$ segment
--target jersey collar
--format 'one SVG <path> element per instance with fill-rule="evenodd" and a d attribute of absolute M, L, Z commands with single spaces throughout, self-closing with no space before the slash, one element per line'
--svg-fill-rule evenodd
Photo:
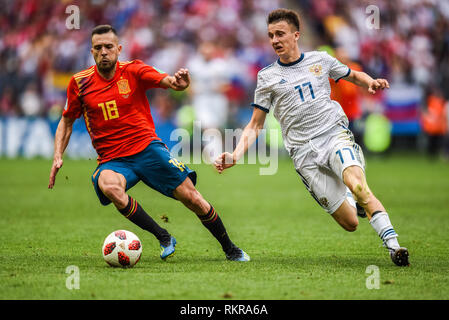
<path fill-rule="evenodd" d="M 301 53 L 301 54 L 298 60 L 292 62 L 285 64 L 287 63 L 283 63 L 280 61 L 280 57 L 277 61 L 279 65 L 287 67 L 290 66 L 294 65 L 300 62 L 304 59 L 304 53 Z"/>

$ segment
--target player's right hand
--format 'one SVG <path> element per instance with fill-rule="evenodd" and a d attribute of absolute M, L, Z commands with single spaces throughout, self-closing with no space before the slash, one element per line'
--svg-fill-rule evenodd
<path fill-rule="evenodd" d="M 214 165 L 218 172 L 221 173 L 226 169 L 231 167 L 235 165 L 236 162 L 234 158 L 233 154 L 226 152 L 224 153 L 223 153 L 214 161 Z"/>
<path fill-rule="evenodd" d="M 48 188 L 51 189 L 52 189 L 55 183 L 56 176 L 59 170 L 62 166 L 63 164 L 63 160 L 60 158 L 56 158 L 53 160 L 53 164 L 50 173 Z"/>
<path fill-rule="evenodd" d="M 387 80 L 385 79 L 374 79 L 368 86 L 368 92 L 372 94 L 375 94 L 378 89 L 382 89 L 389 88 L 389 84 Z"/>

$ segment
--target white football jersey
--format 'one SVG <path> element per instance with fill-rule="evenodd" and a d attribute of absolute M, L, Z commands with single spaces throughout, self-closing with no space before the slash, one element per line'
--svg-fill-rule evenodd
<path fill-rule="evenodd" d="M 280 123 L 285 147 L 289 152 L 330 129 L 340 122 L 347 126 L 349 121 L 339 103 L 330 99 L 331 90 L 329 81 L 329 77 L 336 81 L 351 74 L 349 67 L 341 63 L 336 59 L 325 52 L 319 51 L 303 52 L 297 61 L 284 65 L 279 59 L 275 62 L 259 71 L 253 106 L 261 109 L 267 112 L 272 111 L 274 116 Z"/>

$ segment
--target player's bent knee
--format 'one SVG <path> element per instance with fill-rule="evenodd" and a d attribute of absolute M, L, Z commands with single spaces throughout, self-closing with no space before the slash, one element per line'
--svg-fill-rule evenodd
<path fill-rule="evenodd" d="M 113 197 L 114 198 L 122 193 L 121 187 L 115 184 L 102 184 L 100 187 L 101 191 L 109 198 Z"/>
<path fill-rule="evenodd" d="M 103 170 L 100 174 L 98 181 L 98 185 L 101 190 L 104 194 L 106 196 L 113 201 L 118 198 L 119 199 L 124 197 L 125 191 L 126 180 L 122 175 L 117 173 L 110 170 Z"/>
<path fill-rule="evenodd" d="M 366 182 L 364 174 L 361 168 L 357 166 L 352 166 L 345 169 L 343 173 L 343 178 L 344 182 L 349 189 L 355 197 L 360 206 L 364 206 L 368 204 L 371 193 Z"/>
<path fill-rule="evenodd" d="M 353 193 L 357 190 L 357 188 L 363 185 L 365 180 L 364 174 L 361 168 L 357 166 L 350 166 L 343 170 L 343 181 Z"/>
<path fill-rule="evenodd" d="M 342 226 L 345 230 L 349 232 L 353 232 L 357 230 L 358 225 L 358 221 L 356 218 L 355 220 L 347 221 L 346 220 L 344 224 L 342 224 Z"/>
<path fill-rule="evenodd" d="M 118 204 L 126 205 L 126 203 L 121 202 L 125 202 L 126 194 L 122 187 L 121 186 L 112 184 L 110 185 L 107 184 L 100 188 L 105 196 L 110 199 L 113 203 Z"/>
<path fill-rule="evenodd" d="M 354 191 L 352 191 L 359 205 L 365 208 L 373 199 L 374 196 L 366 184 L 364 186 L 361 184 L 357 184 Z"/>
<path fill-rule="evenodd" d="M 126 192 L 123 186 L 119 183 L 111 181 L 106 180 L 102 180 L 101 182 L 100 180 L 98 185 L 103 194 L 117 206 L 122 207 L 126 206 L 128 197 L 127 198 Z"/>

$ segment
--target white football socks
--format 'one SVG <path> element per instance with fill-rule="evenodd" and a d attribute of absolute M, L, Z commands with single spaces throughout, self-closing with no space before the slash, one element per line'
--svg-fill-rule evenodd
<path fill-rule="evenodd" d="M 388 214 L 385 212 L 379 212 L 373 216 L 370 222 L 371 225 L 378 234 L 384 243 L 385 247 L 392 249 L 396 249 L 400 247 L 400 246 L 397 240 L 398 236 L 393 227 L 390 221 Z"/>
<path fill-rule="evenodd" d="M 387 212 L 377 212 L 371 220 L 370 223 L 379 236 L 382 240 L 384 244 L 387 248 L 396 249 L 400 247 L 397 239 L 398 235 L 395 231 L 391 223 Z M 357 208 L 355 199 L 348 187 L 347 190 L 346 198 L 349 204 L 355 208 Z"/>

